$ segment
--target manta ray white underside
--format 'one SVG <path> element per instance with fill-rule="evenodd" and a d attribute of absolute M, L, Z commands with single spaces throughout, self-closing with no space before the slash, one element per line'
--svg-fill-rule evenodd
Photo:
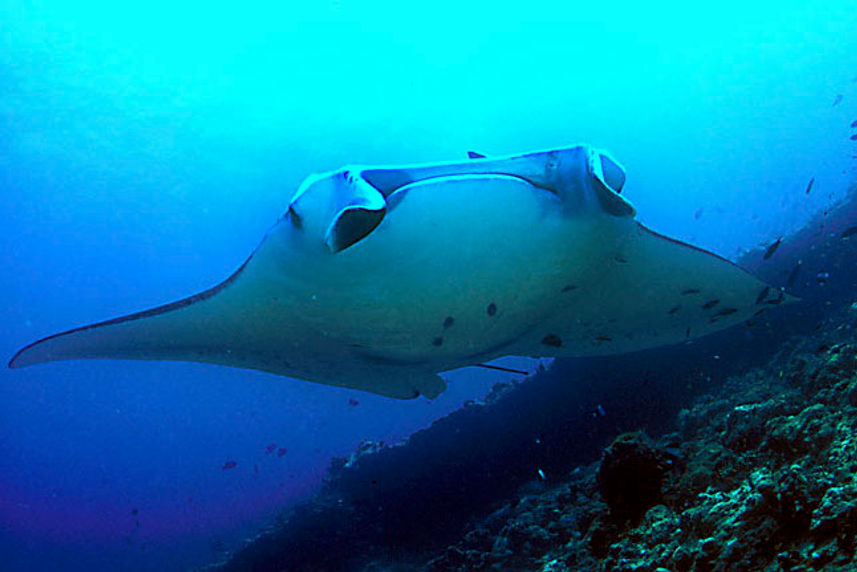
<path fill-rule="evenodd" d="M 721 257 L 652 232 L 634 219 L 635 209 L 619 194 L 625 181 L 624 169 L 606 153 L 584 145 L 527 154 L 447 163 L 388 167 L 352 166 L 308 178 L 296 192 L 286 213 L 239 269 L 222 283 L 206 291 L 163 306 L 56 334 L 24 347 L 10 360 L 10 368 L 76 358 L 110 358 L 207 362 L 262 371 L 401 398 L 438 395 L 445 387 L 438 373 L 507 356 L 587 356 L 620 353 L 684 341 L 740 323 L 768 307 L 791 300 Z"/>

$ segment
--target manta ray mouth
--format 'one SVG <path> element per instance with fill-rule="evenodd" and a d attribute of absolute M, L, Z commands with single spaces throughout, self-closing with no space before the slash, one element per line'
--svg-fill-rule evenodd
<path fill-rule="evenodd" d="M 515 164 L 490 158 L 483 155 L 471 155 L 471 160 L 463 165 L 459 163 L 431 166 L 416 166 L 412 168 L 347 168 L 343 170 L 343 176 L 353 183 L 355 178 L 370 185 L 386 199 L 400 189 L 417 182 L 463 175 L 498 175 L 518 178 L 535 187 L 558 195 L 562 194 L 561 182 L 551 175 L 552 171 L 569 168 L 568 159 L 565 154 L 557 153 L 552 159 L 546 163 L 544 169 L 530 172 L 522 172 Z M 619 163 L 605 151 L 585 147 L 583 156 L 577 155 L 575 160 L 581 160 L 587 173 L 607 191 L 617 194 L 621 193 L 625 183 L 625 171 Z"/>
<path fill-rule="evenodd" d="M 533 186 L 558 195 L 557 189 L 545 185 L 537 180 L 511 172 L 507 172 L 493 168 L 475 169 L 467 173 L 453 172 L 447 173 L 440 172 L 427 176 L 416 176 L 404 170 L 392 169 L 376 169 L 359 171 L 358 176 L 377 190 L 387 199 L 401 189 L 414 183 L 440 179 L 447 179 L 451 177 L 459 177 L 471 175 L 479 175 L 488 176 L 495 175 L 512 177 L 523 181 Z"/>

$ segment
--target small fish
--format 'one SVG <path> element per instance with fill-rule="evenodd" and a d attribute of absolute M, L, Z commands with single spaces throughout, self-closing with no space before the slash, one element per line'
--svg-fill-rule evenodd
<path fill-rule="evenodd" d="M 851 128 L 857 128 L 857 120 L 854 120 L 850 125 Z"/>
<path fill-rule="evenodd" d="M 786 288 L 790 288 L 794 284 L 798 277 L 800 273 L 801 267 L 802 262 L 799 261 L 795 266 L 788 276 L 786 284 Z"/>
<path fill-rule="evenodd" d="M 782 241 L 782 237 L 778 237 L 776 241 L 769 245 L 766 250 L 763 256 L 763 259 L 766 260 L 770 259 L 774 254 L 780 245 Z"/>
<path fill-rule="evenodd" d="M 538 469 L 537 473 L 540 480 L 542 481 L 546 480 L 546 476 L 543 470 L 542 469 Z"/>
<path fill-rule="evenodd" d="M 838 105 L 843 99 L 843 94 L 837 94 L 834 99 L 833 103 L 831 107 L 834 107 Z"/>
<path fill-rule="evenodd" d="M 703 214 L 704 210 L 703 208 L 697 208 L 693 215 L 694 220 L 699 220 Z"/>
<path fill-rule="evenodd" d="M 596 409 L 597 413 L 601 416 L 607 415 L 606 414 L 606 412 L 604 408 L 599 404 Z"/>
<path fill-rule="evenodd" d="M 765 302 L 765 304 L 772 305 L 778 305 L 783 302 L 784 298 L 785 300 L 785 295 L 782 289 L 778 293 L 778 297 L 775 299 L 769 300 Z"/>
<path fill-rule="evenodd" d="M 846 239 L 856 234 L 857 234 L 857 225 L 848 228 L 841 232 L 840 237 L 844 239 Z"/>
<path fill-rule="evenodd" d="M 227 470 L 235 468 L 237 466 L 237 462 L 235 461 L 228 461 L 223 464 L 222 469 L 223 470 Z"/>
<path fill-rule="evenodd" d="M 853 134 L 849 139 L 853 141 L 857 141 L 857 134 Z"/>
<path fill-rule="evenodd" d="M 805 191 L 805 195 L 809 195 L 813 186 L 814 182 L 814 178 L 815 177 L 811 178 L 807 186 Z"/>
<path fill-rule="evenodd" d="M 285 448 L 279 448 L 277 452 L 277 456 L 279 457 L 283 457 L 287 452 L 287 449 Z"/>
<path fill-rule="evenodd" d="M 692 289 L 687 289 L 681 292 L 681 295 L 690 295 L 699 293 L 700 291 L 699 289 L 691 288 Z"/>
<path fill-rule="evenodd" d="M 819 285 L 822 286 L 826 285 L 830 276 L 831 275 L 827 272 L 822 270 L 818 273 L 816 278 Z"/>
<path fill-rule="evenodd" d="M 477 152 L 473 151 L 468 151 L 467 154 L 469 159 L 481 159 L 486 157 L 486 156 Z"/>
<path fill-rule="evenodd" d="M 268 445 L 267 445 L 265 449 L 266 453 L 270 454 L 274 452 L 276 448 L 276 443 L 272 443 Z"/>
<path fill-rule="evenodd" d="M 358 400 L 352 397 L 348 399 L 348 405 L 354 407 L 359 405 L 360 403 Z"/>
<path fill-rule="evenodd" d="M 725 316 L 733 314 L 739 311 L 735 308 L 724 308 L 715 314 L 715 316 Z"/>
<path fill-rule="evenodd" d="M 713 299 L 703 304 L 702 308 L 707 310 L 712 308 L 716 306 L 720 301 L 717 299 Z"/>

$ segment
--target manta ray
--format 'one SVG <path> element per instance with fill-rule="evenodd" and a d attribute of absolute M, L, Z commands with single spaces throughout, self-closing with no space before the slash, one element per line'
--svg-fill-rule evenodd
<path fill-rule="evenodd" d="M 57 333 L 24 347 L 8 363 L 13 368 L 51 361 L 84 358 L 107 358 L 203 362 L 250 369 L 399 398 L 436 397 L 446 386 L 439 373 L 488 362 L 503 356 L 597 356 L 622 353 L 682 342 L 744 322 L 763 310 L 793 299 L 715 254 L 656 233 L 637 221 L 635 208 L 622 194 L 626 171 L 609 153 L 584 145 L 491 158 L 471 152 L 469 160 L 396 166 L 347 166 L 333 172 L 311 175 L 297 188 L 286 211 L 244 263 L 223 282 L 207 290 L 162 306 Z"/>

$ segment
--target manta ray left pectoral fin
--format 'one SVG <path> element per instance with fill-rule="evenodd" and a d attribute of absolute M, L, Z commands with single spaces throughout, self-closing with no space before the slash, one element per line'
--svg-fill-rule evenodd
<path fill-rule="evenodd" d="M 215 356 L 235 329 L 229 318 L 236 306 L 230 296 L 221 296 L 237 279 L 251 260 L 252 255 L 226 280 L 207 290 L 176 301 L 139 312 L 75 328 L 40 339 L 22 348 L 9 360 L 8 367 L 15 368 L 60 360 L 110 358 L 156 360 L 183 360 L 231 365 L 227 356 Z M 227 320 L 220 319 L 226 313 Z"/>

